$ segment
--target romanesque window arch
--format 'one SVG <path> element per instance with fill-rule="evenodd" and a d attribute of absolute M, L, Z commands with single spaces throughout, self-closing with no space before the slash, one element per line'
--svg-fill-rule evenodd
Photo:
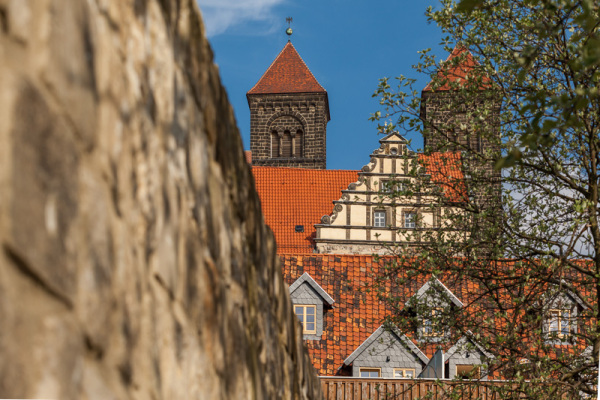
<path fill-rule="evenodd" d="M 289 115 L 282 115 L 271 122 L 270 126 L 271 138 L 270 149 L 272 158 L 299 158 L 304 156 L 304 128 L 300 120 L 293 116 Z"/>
<path fill-rule="evenodd" d="M 291 158 L 292 156 L 292 148 L 293 150 L 292 141 L 292 137 L 290 132 L 287 128 L 283 133 L 282 142 L 281 157 L 287 158 Z"/>

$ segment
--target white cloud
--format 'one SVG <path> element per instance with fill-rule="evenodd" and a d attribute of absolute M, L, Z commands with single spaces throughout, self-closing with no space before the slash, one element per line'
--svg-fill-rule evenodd
<path fill-rule="evenodd" d="M 271 30 L 275 21 L 275 16 L 272 9 L 286 0 L 197 0 L 203 15 L 203 19 L 206 27 L 207 35 L 211 37 L 224 33 L 228 29 L 246 22 L 263 22 L 271 25 L 267 30 Z"/>

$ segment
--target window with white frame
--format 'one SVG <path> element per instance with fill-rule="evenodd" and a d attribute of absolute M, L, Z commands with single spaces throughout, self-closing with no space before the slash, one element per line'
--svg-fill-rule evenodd
<path fill-rule="evenodd" d="M 374 227 L 385 227 L 386 225 L 386 214 L 385 210 L 376 210 L 373 215 Z"/>
<path fill-rule="evenodd" d="M 411 379 L 415 378 L 415 369 L 407 368 L 394 368 L 393 373 L 393 377 L 397 379 Z"/>
<path fill-rule="evenodd" d="M 394 189 L 392 182 L 388 180 L 380 180 L 380 192 L 385 193 L 389 193 L 393 191 Z"/>
<path fill-rule="evenodd" d="M 404 227 L 407 228 L 416 228 L 417 214 L 414 212 L 405 212 L 404 215 Z"/>
<path fill-rule="evenodd" d="M 303 326 L 303 334 L 316 334 L 316 305 L 294 305 L 294 310 L 296 315 L 301 322 Z"/>
<path fill-rule="evenodd" d="M 379 368 L 360 368 L 359 372 L 360 374 L 359 376 L 363 378 L 373 378 L 380 377 L 381 375 L 381 369 Z"/>
<path fill-rule="evenodd" d="M 560 338 L 565 338 L 569 336 L 571 332 L 571 323 L 570 325 L 571 314 L 569 310 L 551 309 L 548 313 L 548 333 L 553 336 L 555 335 Z"/>
<path fill-rule="evenodd" d="M 432 308 L 430 312 L 431 317 L 423 320 L 422 325 L 422 336 L 427 337 L 436 337 L 443 336 L 443 333 L 439 326 L 439 319 L 442 314 L 443 310 L 440 308 Z"/>

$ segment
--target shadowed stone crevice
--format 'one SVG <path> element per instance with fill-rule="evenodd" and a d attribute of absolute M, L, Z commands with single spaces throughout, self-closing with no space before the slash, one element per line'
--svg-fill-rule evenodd
<path fill-rule="evenodd" d="M 61 293 L 58 289 L 54 288 L 51 283 L 46 281 L 44 277 L 35 270 L 28 261 L 26 261 L 25 256 L 19 255 L 17 251 L 5 242 L 2 247 L 7 258 L 11 261 L 13 266 L 26 277 L 32 281 L 46 293 L 56 300 L 57 300 L 71 310 L 73 307 L 72 301 Z"/>

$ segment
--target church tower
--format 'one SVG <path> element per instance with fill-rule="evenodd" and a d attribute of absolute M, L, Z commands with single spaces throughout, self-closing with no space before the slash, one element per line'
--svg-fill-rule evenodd
<path fill-rule="evenodd" d="M 452 151 L 461 153 L 464 174 L 468 189 L 471 206 L 477 206 L 474 211 L 480 218 L 473 218 L 473 236 L 478 227 L 485 227 L 486 236 L 494 236 L 496 231 L 495 225 L 500 222 L 501 204 L 501 181 L 500 172 L 494 169 L 495 163 L 500 155 L 499 102 L 494 94 L 493 85 L 489 77 L 481 73 L 481 66 L 466 48 L 458 44 L 437 73 L 437 79 L 429 83 L 422 92 L 420 115 L 424 125 L 423 135 L 425 152 L 430 153 Z"/>
<path fill-rule="evenodd" d="M 250 148 L 252 155 L 252 165 L 261 166 L 296 167 L 315 169 L 326 169 L 326 127 L 330 117 L 327 91 L 317 81 L 289 40 L 286 45 L 256 84 L 247 94 L 251 117 L 250 136 Z"/>

